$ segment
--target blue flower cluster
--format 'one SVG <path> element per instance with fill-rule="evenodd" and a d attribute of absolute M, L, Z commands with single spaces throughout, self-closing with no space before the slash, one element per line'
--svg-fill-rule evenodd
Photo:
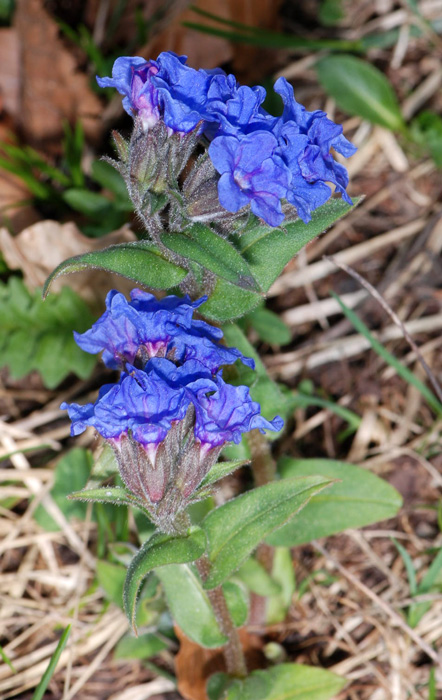
<path fill-rule="evenodd" d="M 129 440 L 143 451 L 152 473 L 158 470 L 158 455 L 173 428 L 181 439 L 174 449 L 168 446 L 168 459 L 172 461 L 186 460 L 185 454 L 192 453 L 197 475 L 186 475 L 186 491 L 195 489 L 211 462 L 208 458 L 214 452 L 216 457 L 225 442 L 239 442 L 243 433 L 256 428 L 262 432 L 266 429 L 278 431 L 283 427 L 283 420 L 277 416 L 270 422 L 260 415 L 260 405 L 252 400 L 247 387 L 229 385 L 223 380 L 221 366 L 234 363 L 238 359 L 253 369 L 253 360 L 246 358 L 236 349 L 221 345 L 222 331 L 202 321 L 193 319 L 193 311 L 205 301 L 205 297 L 193 302 L 187 297 L 168 296 L 159 301 L 151 294 L 134 289 L 129 303 L 122 294 L 114 290 L 109 293 L 106 300 L 107 310 L 88 332 L 75 335 L 77 344 L 87 352 L 95 353 L 103 351 L 103 360 L 108 367 L 123 369 L 118 383 L 103 386 L 95 403 L 84 405 L 62 403 L 61 407 L 67 410 L 72 421 L 71 434 L 78 435 L 91 425 L 110 443 L 116 452 L 121 452 Z M 161 487 L 146 487 L 150 500 L 155 503 L 163 497 L 168 481 L 160 478 Z"/>
<path fill-rule="evenodd" d="M 311 212 L 326 202 L 333 192 L 327 183 L 332 183 L 350 205 L 351 201 L 346 192 L 348 177 L 346 169 L 333 158 L 331 148 L 347 158 L 357 150 L 343 135 L 341 126 L 328 119 L 326 113 L 320 110 L 310 112 L 296 102 L 291 85 L 283 77 L 276 80 L 275 90 L 282 98 L 285 107 L 281 117 L 273 117 L 261 107 L 267 93 L 263 87 L 240 86 L 233 75 L 227 75 L 221 70 L 196 70 L 186 65 L 186 57 L 163 51 L 156 60 L 146 61 L 139 57 L 121 57 L 115 61 L 111 78 L 96 78 L 101 87 L 115 87 L 124 97 L 123 104 L 128 114 L 139 116 L 146 130 L 162 119 L 171 132 L 187 133 L 198 128 L 210 142 L 209 155 L 214 167 L 219 174 L 218 193 L 220 203 L 227 211 L 235 213 L 249 204 L 252 212 L 271 226 L 279 226 L 284 218 L 280 200 L 287 200 L 295 209 L 306 224 L 311 218 Z"/>

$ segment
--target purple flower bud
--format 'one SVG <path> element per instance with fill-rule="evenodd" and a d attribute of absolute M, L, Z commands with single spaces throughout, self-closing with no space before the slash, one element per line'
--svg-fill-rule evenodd
<path fill-rule="evenodd" d="M 112 87 L 117 89 L 120 94 L 124 95 L 123 106 L 126 112 L 131 116 L 140 115 L 145 131 L 155 125 L 160 118 L 160 114 L 158 102 L 158 93 L 151 79 L 158 73 L 158 67 L 155 61 L 147 61 L 140 57 L 119 57 L 115 62 L 112 71 L 112 78 L 101 78 L 97 76 L 97 81 L 100 87 Z"/>

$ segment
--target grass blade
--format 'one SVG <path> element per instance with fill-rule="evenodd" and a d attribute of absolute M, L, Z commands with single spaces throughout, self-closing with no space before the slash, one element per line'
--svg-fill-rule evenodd
<path fill-rule="evenodd" d="M 48 667 L 42 677 L 32 697 L 32 700 L 42 700 L 43 697 L 49 683 L 54 673 L 61 654 L 65 647 L 71 630 L 71 625 L 69 625 L 62 633 L 60 640 L 50 661 Z"/>
<path fill-rule="evenodd" d="M 338 295 L 332 292 L 332 296 L 337 300 L 344 314 L 360 334 L 367 339 L 375 352 L 388 364 L 394 368 L 398 375 L 408 383 L 414 385 L 426 400 L 428 404 L 437 415 L 442 415 L 442 405 L 431 390 L 422 382 L 406 367 L 377 340 L 357 314 L 344 304 Z"/>

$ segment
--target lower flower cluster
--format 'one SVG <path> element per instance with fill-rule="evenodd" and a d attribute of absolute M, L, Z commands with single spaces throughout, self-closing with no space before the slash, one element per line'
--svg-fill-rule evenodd
<path fill-rule="evenodd" d="M 239 443 L 243 433 L 255 429 L 280 431 L 284 423 L 279 416 L 268 422 L 260 413 L 260 405 L 251 399 L 248 387 L 230 385 L 223 380 L 221 365 L 234 363 L 238 358 L 253 368 L 253 360 L 243 357 L 238 350 L 221 345 L 222 331 L 204 322 L 193 319 L 193 312 L 206 298 L 193 302 L 187 297 L 169 296 L 158 302 L 155 297 L 140 290 L 132 290 L 130 303 L 119 292 L 111 291 L 107 298 L 107 310 L 88 332 L 75 336 L 79 346 L 91 353 L 103 351 L 103 360 L 110 367 L 123 369 L 118 383 L 103 386 L 95 403 L 83 405 L 63 403 L 61 407 L 67 410 L 72 421 L 71 434 L 78 435 L 91 425 L 112 446 L 117 458 L 121 475 L 126 487 L 144 501 L 154 520 L 164 528 L 164 523 L 197 497 L 196 491 L 204 477 L 216 461 L 224 445 L 229 442 Z"/>

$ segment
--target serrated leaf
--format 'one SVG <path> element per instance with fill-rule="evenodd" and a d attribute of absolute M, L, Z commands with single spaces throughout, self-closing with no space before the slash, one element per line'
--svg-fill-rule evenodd
<path fill-rule="evenodd" d="M 62 274 L 67 274 L 87 269 L 99 269 L 119 274 L 133 280 L 138 283 L 156 289 L 169 289 L 179 284 L 187 276 L 187 271 L 164 258 L 154 244 L 147 241 L 138 241 L 138 242 L 118 244 L 99 251 L 88 253 L 70 258 L 61 263 L 49 276 L 44 287 L 44 295 L 46 296 L 53 281 Z"/>
<path fill-rule="evenodd" d="M 201 524 L 207 536 L 208 555 L 211 565 L 210 572 L 204 584 L 205 588 L 211 589 L 225 581 L 250 555 L 263 539 L 276 529 L 281 527 L 306 505 L 310 498 L 330 484 L 332 480 L 318 476 L 311 476 L 298 479 L 285 479 L 255 489 L 239 496 L 210 512 Z"/>
<path fill-rule="evenodd" d="M 201 482 L 199 489 L 206 488 L 210 485 L 216 482 L 235 471 L 237 469 L 247 464 L 249 460 L 237 459 L 239 460 L 219 462 L 215 464 Z"/>
<path fill-rule="evenodd" d="M 200 224 L 196 224 L 179 233 L 162 233 L 161 240 L 165 246 L 176 253 L 187 258 L 235 285 L 246 290 L 261 291 L 254 278 L 245 260 L 231 243 L 217 234 L 209 227 Z"/>
<path fill-rule="evenodd" d="M 353 207 L 341 199 L 332 199 L 312 213 L 312 219 L 307 225 L 300 219 L 294 222 L 286 224 L 282 229 L 265 226 L 257 225 L 238 238 L 238 249 L 248 263 L 254 277 L 264 291 L 268 291 L 270 287 L 283 270 L 286 264 L 309 242 L 322 233 L 350 211 L 358 204 L 361 198 L 354 198 Z"/>
<path fill-rule="evenodd" d="M 341 54 L 324 58 L 316 63 L 318 78 L 325 91 L 334 98 L 337 104 L 343 111 L 363 118 L 392 130 L 401 130 L 405 127 L 397 98 L 392 86 L 383 73 L 367 61 L 353 56 Z"/>
<path fill-rule="evenodd" d="M 296 460 L 289 458 L 284 458 L 279 465 L 281 473 L 285 478 L 301 477 L 316 474 L 336 480 L 326 492 L 314 496 L 305 509 L 296 515 L 292 521 L 267 538 L 267 542 L 275 546 L 296 546 L 324 536 L 328 536 L 349 528 L 357 528 L 393 517 L 397 514 L 402 502 L 401 496 L 392 486 L 369 471 L 351 464 L 325 459 L 314 459 Z"/>
<path fill-rule="evenodd" d="M 134 630 L 135 626 L 136 603 L 141 584 L 148 573 L 157 568 L 172 564 L 188 563 L 200 558 L 204 553 L 206 545 L 205 534 L 201 528 L 195 526 L 190 528 L 186 536 L 173 536 L 160 533 L 155 534 L 146 542 L 132 560 L 129 566 L 124 587 L 124 608 L 127 616 Z"/>
<path fill-rule="evenodd" d="M 52 296 L 47 302 L 43 302 L 39 291 L 29 292 L 21 279 L 12 276 L 6 285 L 0 283 L 0 366 L 7 365 L 13 378 L 21 378 L 33 370 L 37 370 L 48 388 L 53 389 L 69 374 L 73 372 L 83 379 L 89 377 L 96 362 L 95 358 L 82 351 L 76 344 L 73 335 L 73 330 L 84 331 L 93 323 L 94 317 L 85 302 L 69 287 L 64 287 L 60 293 Z"/>
<path fill-rule="evenodd" d="M 264 671 L 254 671 L 243 681 L 234 681 L 224 696 L 223 700 L 331 700 L 346 684 L 346 680 L 324 669 L 298 664 L 281 664 Z"/>
<path fill-rule="evenodd" d="M 203 587 L 200 579 L 192 567 L 185 565 L 171 565 L 160 568 L 155 572 L 163 585 L 169 608 L 174 619 L 178 625 L 189 638 L 201 646 L 208 648 L 216 648 L 225 644 L 227 639 L 220 630 L 207 594 Z"/>

